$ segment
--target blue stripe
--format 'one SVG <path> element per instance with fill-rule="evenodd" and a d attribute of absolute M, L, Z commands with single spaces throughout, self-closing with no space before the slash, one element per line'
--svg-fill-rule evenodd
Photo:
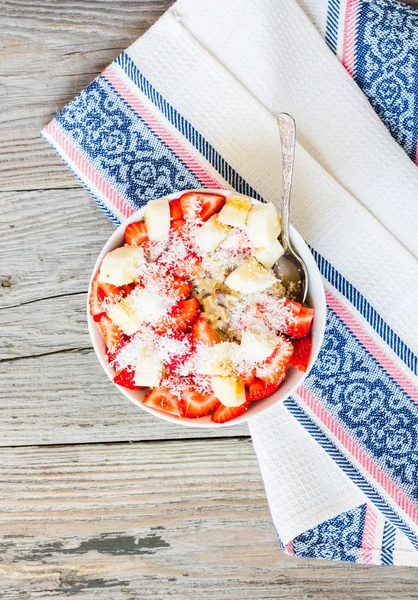
<path fill-rule="evenodd" d="M 53 143 L 52 141 L 47 138 L 42 130 L 41 134 L 47 142 L 51 144 L 65 165 L 71 170 L 73 174 L 92 197 L 100 209 L 113 224 L 117 227 L 121 224 L 121 222 L 114 212 L 107 207 L 102 201 L 102 200 L 95 195 L 91 189 L 85 182 L 85 181 L 78 176 L 69 164 L 60 151 Z"/>
<path fill-rule="evenodd" d="M 328 5 L 328 9 L 326 26 L 325 39 L 328 45 L 336 55 L 337 50 L 338 32 L 338 27 L 340 7 L 340 0 L 329 0 Z"/>
<path fill-rule="evenodd" d="M 350 302 L 368 322 L 372 327 L 388 345 L 416 375 L 418 372 L 418 358 L 389 326 L 385 322 L 377 312 L 358 290 L 348 281 L 323 257 L 314 248 L 310 247 L 312 253 L 317 263 L 319 269 L 321 273 L 328 282 L 350 301 Z"/>
<path fill-rule="evenodd" d="M 369 482 L 338 448 L 313 421 L 294 398 L 290 397 L 284 401 L 284 405 L 294 417 L 322 447 L 342 470 L 365 494 L 391 523 L 402 531 L 410 541 L 414 548 L 418 550 L 418 537 L 405 521 L 397 514 L 384 498 Z"/>
<path fill-rule="evenodd" d="M 122 53 L 115 61 L 125 72 L 135 84 L 154 104 L 162 113 L 210 163 L 235 190 L 262 201 L 263 199 L 218 153 L 193 126 L 170 105 L 142 74 L 132 60 L 126 53 Z M 416 374 L 418 373 L 418 358 L 381 318 L 376 311 L 365 299 L 355 287 L 350 283 L 316 251 L 312 250 L 322 275 L 352 303 L 373 328 L 409 368 Z M 334 4 L 338 1 L 332 0 Z"/>
<path fill-rule="evenodd" d="M 393 554 L 395 546 L 396 528 L 390 523 L 387 520 L 384 525 L 382 540 L 382 547 L 381 558 L 382 564 L 390 565 L 393 564 Z"/>

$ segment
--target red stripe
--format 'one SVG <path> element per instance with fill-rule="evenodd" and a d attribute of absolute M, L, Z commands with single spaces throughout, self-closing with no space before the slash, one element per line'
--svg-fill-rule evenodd
<path fill-rule="evenodd" d="M 290 555 L 294 555 L 293 542 L 293 540 L 291 540 L 287 545 L 286 543 L 284 552 Z"/>
<path fill-rule="evenodd" d="M 45 131 L 53 141 L 56 148 L 59 152 L 69 158 L 83 176 L 87 183 L 92 185 L 103 194 L 107 201 L 111 204 L 125 217 L 128 217 L 135 211 L 120 194 L 101 176 L 89 162 L 75 147 L 72 143 L 52 120 L 45 128 Z"/>
<path fill-rule="evenodd" d="M 344 24 L 343 44 L 342 61 L 343 65 L 352 77 L 354 76 L 354 53 L 356 29 L 356 18 L 359 0 L 347 0 Z"/>
<path fill-rule="evenodd" d="M 331 291 L 326 289 L 325 291 L 326 295 L 327 303 L 341 319 L 367 350 L 377 361 L 382 367 L 414 401 L 418 403 L 418 389 L 404 374 L 394 363 L 393 361 L 372 338 L 370 335 L 368 335 L 360 324 L 343 304 L 333 295 Z"/>
<path fill-rule="evenodd" d="M 415 524 L 418 524 L 418 508 L 395 483 L 386 474 L 337 421 L 310 391 L 306 387 L 302 386 L 297 390 L 298 395 L 335 437 L 348 451 L 353 457 L 373 478 L 388 494 L 394 501 Z"/>
<path fill-rule="evenodd" d="M 186 149 L 184 145 L 177 140 L 161 123 L 156 117 L 126 85 L 122 80 L 115 69 L 111 64 L 101 75 L 109 81 L 118 93 L 129 105 L 147 124 L 150 128 L 196 176 L 198 177 L 205 187 L 212 188 L 216 188 L 223 187 L 223 184 L 217 179 Z"/>
<path fill-rule="evenodd" d="M 373 551 L 375 548 L 375 539 L 377 523 L 377 514 L 372 508 L 370 504 L 367 504 L 363 531 L 362 542 L 360 553 L 360 562 L 367 564 L 373 564 Z"/>

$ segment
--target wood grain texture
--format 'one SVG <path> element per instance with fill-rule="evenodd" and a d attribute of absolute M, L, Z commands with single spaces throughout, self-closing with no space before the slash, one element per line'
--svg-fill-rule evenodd
<path fill-rule="evenodd" d="M 172 4 L 172 0 L 90 1 L 45 0 L 41 3 L 30 0 L 10 0 L 0 3 L 0 47 L 6 57 L 0 67 L 0 100 L 3 115 L 8 115 L 0 121 L 0 189 L 19 190 L 72 187 L 79 187 L 78 183 L 49 146 L 40 137 L 39 132 L 63 106 L 92 81 L 120 52 L 146 31 L 153 22 Z"/>
<path fill-rule="evenodd" d="M 384 568 L 289 558 L 278 551 L 276 535 L 267 510 L 263 486 L 251 443 L 243 440 L 188 441 L 4 450 L 0 458 L 0 473 L 3 494 L 0 499 L 0 596 L 9 600 L 24 600 L 38 598 L 64 598 L 126 600 L 151 598 L 155 600 L 202 600 L 208 598 L 219 600 L 307 600 L 411 600 L 417 598 L 418 570 L 411 568 Z"/>

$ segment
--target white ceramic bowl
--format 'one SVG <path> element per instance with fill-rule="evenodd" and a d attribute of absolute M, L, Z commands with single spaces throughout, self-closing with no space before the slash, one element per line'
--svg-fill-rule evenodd
<path fill-rule="evenodd" d="M 178 424 L 191 427 L 220 427 L 236 425 L 248 421 L 258 414 L 265 411 L 277 403 L 285 399 L 300 386 L 312 367 L 318 355 L 324 336 L 326 317 L 326 306 L 324 289 L 321 276 L 315 261 L 307 245 L 299 233 L 291 225 L 290 236 L 293 247 L 305 262 L 308 271 L 309 281 L 307 300 L 308 305 L 314 308 L 315 312 L 312 329 L 312 349 L 309 367 L 306 373 L 302 373 L 294 368 L 290 368 L 285 380 L 277 391 L 267 398 L 254 402 L 244 414 L 224 424 L 218 424 L 211 421 L 209 416 L 196 419 L 182 418 L 147 407 L 140 402 L 144 396 L 145 392 L 141 390 L 131 390 L 120 386 L 116 386 L 122 393 L 137 406 L 159 418 Z M 105 244 L 95 264 L 92 275 L 92 280 L 106 254 L 124 243 L 124 231 L 127 224 L 142 219 L 144 214 L 144 207 L 137 211 L 116 230 Z M 100 363 L 109 378 L 113 380 L 114 373 L 107 363 L 105 343 L 97 326 L 89 312 L 89 307 L 87 302 L 88 326 L 93 346 Z M 226 197 L 233 192 L 217 189 L 197 190 L 218 193 Z M 165 196 L 170 201 L 179 197 L 187 191 L 182 191 Z M 91 290 L 91 282 L 90 280 L 89 295 Z M 254 204 L 259 202 L 253 199 Z"/>

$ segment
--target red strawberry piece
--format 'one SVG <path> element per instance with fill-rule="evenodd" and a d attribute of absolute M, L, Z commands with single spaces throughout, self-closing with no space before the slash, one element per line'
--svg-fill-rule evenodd
<path fill-rule="evenodd" d="M 97 272 L 92 281 L 91 285 L 91 289 L 89 299 L 89 305 L 90 313 L 95 321 L 99 321 L 103 317 L 105 313 L 102 307 L 103 297 L 101 300 L 99 297 L 99 281 L 98 283 L 99 272 Z"/>
<path fill-rule="evenodd" d="M 170 331 L 173 333 L 184 331 L 190 327 L 200 314 L 200 304 L 197 298 L 190 298 L 190 299 L 180 302 L 171 309 L 168 314 L 164 317 L 155 325 L 154 329 L 157 333 L 162 334 Z"/>
<path fill-rule="evenodd" d="M 192 340 L 194 345 L 199 344 L 203 344 L 208 346 L 212 346 L 220 342 L 219 338 L 203 317 L 199 317 L 193 324 L 192 329 Z"/>
<path fill-rule="evenodd" d="M 311 353 L 312 343 L 312 337 L 310 332 L 304 337 L 291 340 L 294 347 L 294 351 L 290 361 L 290 365 L 305 373 L 308 367 Z"/>
<path fill-rule="evenodd" d="M 97 324 L 100 330 L 107 347 L 110 352 L 113 352 L 121 341 L 123 337 L 123 333 L 105 314 Z"/>
<path fill-rule="evenodd" d="M 299 315 L 295 315 L 291 316 L 283 329 L 283 333 L 284 333 L 290 337 L 296 338 L 300 338 L 306 336 L 311 329 L 314 313 L 314 309 L 306 307 L 302 307 Z"/>
<path fill-rule="evenodd" d="M 203 259 L 193 252 L 189 252 L 184 258 L 184 259 L 175 266 L 175 274 L 181 277 L 187 277 L 193 275 L 193 273 L 197 271 Z"/>
<path fill-rule="evenodd" d="M 210 419 L 214 422 L 221 424 L 231 420 L 243 414 L 248 410 L 250 404 L 250 400 L 247 396 L 247 400 L 241 405 L 237 407 L 227 407 L 221 404 L 216 410 Z"/>
<path fill-rule="evenodd" d="M 293 352 L 293 346 L 291 342 L 283 337 L 281 337 L 279 342 L 271 356 L 259 365 L 257 366 L 256 371 L 257 377 L 270 384 L 279 385 L 286 375 L 288 366 Z"/>
<path fill-rule="evenodd" d="M 180 199 L 175 199 L 170 202 L 170 216 L 171 220 L 178 220 L 183 219 L 183 213 Z"/>
<path fill-rule="evenodd" d="M 147 231 L 146 226 L 144 222 L 133 222 L 135 223 L 128 224 L 125 230 L 124 235 L 124 239 L 126 244 L 133 246 L 139 246 L 148 240 Z"/>
<path fill-rule="evenodd" d="M 152 408 L 181 417 L 183 417 L 185 413 L 184 401 L 179 399 L 176 395 L 172 394 L 168 388 L 161 387 L 159 388 L 152 388 L 144 398 L 142 402 L 145 405 Z"/>
<path fill-rule="evenodd" d="M 185 220 L 181 218 L 182 219 L 176 219 L 171 221 L 170 226 L 171 230 L 179 233 L 180 232 L 184 229 L 185 224 Z"/>
<path fill-rule="evenodd" d="M 123 347 L 127 344 L 130 339 L 129 337 L 122 333 L 121 339 L 120 340 L 111 352 L 108 349 L 106 353 L 109 364 L 113 363 L 116 360 L 117 356 Z"/>
<path fill-rule="evenodd" d="M 131 389 L 147 389 L 144 387 L 135 385 L 134 381 L 134 377 L 135 373 L 134 369 L 130 367 L 126 367 L 115 374 L 113 381 L 118 385 Z"/>
<path fill-rule="evenodd" d="M 250 401 L 259 400 L 268 396 L 269 396 L 278 389 L 279 385 L 270 383 L 267 383 L 261 379 L 255 378 L 249 387 L 249 391 L 248 393 Z"/>
<path fill-rule="evenodd" d="M 256 379 L 256 372 L 255 367 L 251 369 L 249 369 L 243 373 L 239 374 L 239 376 L 245 386 L 251 386 Z"/>
<path fill-rule="evenodd" d="M 185 412 L 184 416 L 190 418 L 198 418 L 209 414 L 220 406 L 220 403 L 214 394 L 204 394 L 192 389 L 187 389 L 183 392 L 183 396 L 185 405 Z"/>
<path fill-rule="evenodd" d="M 191 291 L 191 287 L 188 281 L 175 275 L 171 278 L 168 278 L 167 283 L 168 281 L 168 286 L 167 286 L 169 293 L 173 296 L 179 301 L 184 300 L 190 296 Z"/>
<path fill-rule="evenodd" d="M 299 315 L 301 312 L 302 308 L 302 304 L 293 300 L 286 299 L 285 302 L 285 306 L 290 310 L 293 315 Z"/>
<path fill-rule="evenodd" d="M 221 195 L 211 193 L 189 192 L 182 195 L 180 199 L 182 211 L 185 219 L 194 221 L 199 220 L 205 221 L 220 210 L 225 202 L 225 197 Z"/>

